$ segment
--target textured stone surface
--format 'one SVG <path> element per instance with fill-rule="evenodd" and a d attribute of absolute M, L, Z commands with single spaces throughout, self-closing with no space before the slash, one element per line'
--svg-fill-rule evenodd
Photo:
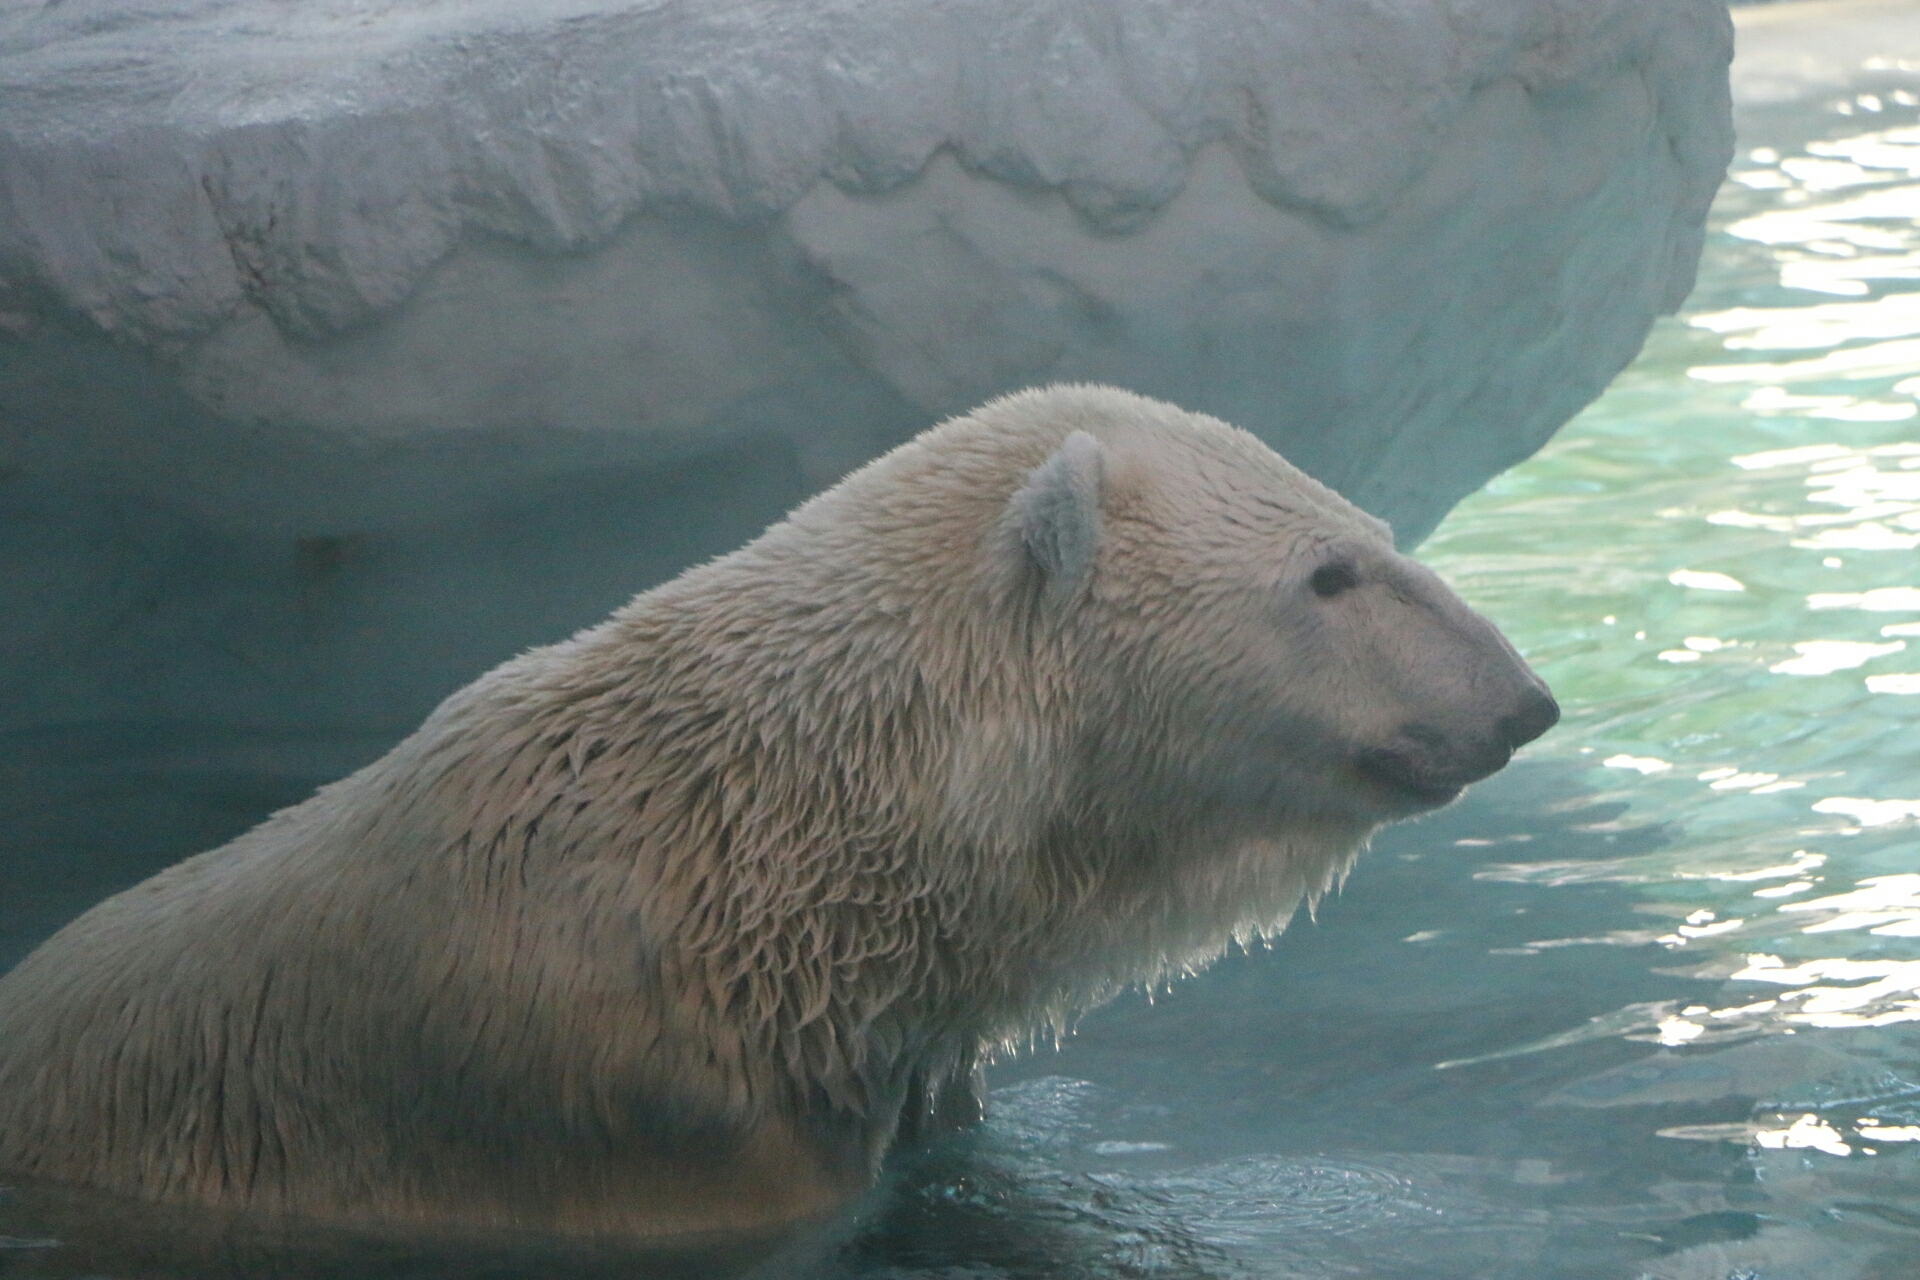
<path fill-rule="evenodd" d="M 723 441 L 744 418 L 769 421 L 824 480 L 922 423 L 1010 387 L 1062 377 L 1113 380 L 1235 418 L 1416 536 L 1488 474 L 1532 449 L 1631 355 L 1651 314 L 1672 307 L 1690 284 L 1703 210 L 1725 161 L 1727 21 L 1713 0 L 1420 0 L 1398 3 L 925 0 L 663 3 L 359 2 L 11 0 L 0 12 L 0 260 L 7 328 L 30 337 L 63 317 L 160 357 L 167 379 L 218 420 L 382 443 L 440 434 L 593 437 L 526 447 L 559 458 L 668 458 Z M 237 517 L 219 484 L 198 504 L 216 519 Z"/>
<path fill-rule="evenodd" d="M 0 722 L 27 808 L 8 839 L 79 847 L 68 806 L 34 780 L 122 749 L 159 772 L 322 777 L 364 756 L 490 662 L 593 620 L 632 591 L 744 539 L 794 501 L 933 420 L 1016 386 L 1061 379 L 1108 380 L 1237 421 L 1417 540 L 1463 495 L 1535 448 L 1634 355 L 1650 322 L 1689 289 L 1706 207 L 1729 153 L 1727 12 L 1716 0 L 373 0 L 0 0 L 0 610 Z"/>

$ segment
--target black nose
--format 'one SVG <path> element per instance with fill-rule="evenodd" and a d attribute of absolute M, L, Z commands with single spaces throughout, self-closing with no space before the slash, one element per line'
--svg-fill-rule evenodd
<path fill-rule="evenodd" d="M 1561 713 L 1557 702 L 1543 685 L 1535 685 L 1528 688 L 1522 698 L 1520 708 L 1499 721 L 1497 728 L 1510 751 L 1538 738 L 1557 723 Z"/>

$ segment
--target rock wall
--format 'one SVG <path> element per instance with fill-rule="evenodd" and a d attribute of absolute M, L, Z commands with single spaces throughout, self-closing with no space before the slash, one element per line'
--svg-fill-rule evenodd
<path fill-rule="evenodd" d="M 15 848 L 101 851 L 139 842 L 151 804 L 188 786 L 232 787 L 235 820 L 374 754 L 447 692 L 515 649 L 559 637 L 689 562 L 737 545 L 801 497 L 931 422 L 998 392 L 1049 380 L 1109 380 L 1241 423 L 1417 541 L 1461 497 L 1532 450 L 1603 387 L 1690 286 L 1706 209 L 1730 153 L 1727 14 L 1720 0 L 321 0 L 0 0 L 0 612 L 0 783 Z M 106 776 L 158 780 L 80 813 L 74 797 Z"/>

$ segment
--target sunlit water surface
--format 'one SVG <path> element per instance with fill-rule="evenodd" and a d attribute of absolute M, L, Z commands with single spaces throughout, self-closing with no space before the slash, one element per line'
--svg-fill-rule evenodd
<path fill-rule="evenodd" d="M 1381 836 L 1343 893 L 1263 950 L 1087 1017 L 1076 1035 L 997 1065 L 990 1125 L 892 1165 L 889 1183 L 854 1217 L 767 1267 L 780 1274 L 925 1280 L 1002 1277 L 1642 1277 L 1754 1280 L 1920 1276 L 1920 389 L 1920 111 L 1912 94 L 1886 91 L 1776 120 L 1780 147 L 1743 154 L 1719 204 L 1699 290 L 1613 390 L 1541 453 L 1459 508 L 1420 554 L 1505 628 L 1561 696 L 1563 726 L 1451 810 Z M 559 1253 L 260 1244 L 202 1248 L 193 1267 L 241 1274 L 578 1275 L 587 1263 Z M 0 1274 L 70 1274 L 93 1267 L 87 1215 L 49 1216 L 16 1203 L 0 1244 Z M 615 1274 L 666 1274 L 665 1260 L 606 1263 Z M 729 1270 L 718 1255 L 674 1274 Z"/>

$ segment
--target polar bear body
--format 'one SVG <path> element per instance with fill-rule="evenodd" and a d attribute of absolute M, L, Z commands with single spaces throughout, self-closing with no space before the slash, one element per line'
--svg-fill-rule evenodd
<path fill-rule="evenodd" d="M 1232 427 L 1116 390 L 1080 387 L 1021 393 L 927 432 L 812 500 L 747 547 L 643 594 L 599 627 L 507 663 L 451 697 L 389 755 L 240 837 L 94 907 L 0 980 L 0 1167 L 139 1195 L 347 1221 L 391 1220 L 644 1235 L 775 1224 L 827 1211 L 865 1188 L 889 1144 L 945 1097 L 965 1110 L 976 1053 L 1096 1003 L 1125 985 L 1205 964 L 1232 939 L 1280 927 L 1302 897 L 1325 889 L 1378 824 L 1443 802 L 1552 722 L 1552 699 L 1497 633 L 1391 545 L 1387 530 Z"/>

